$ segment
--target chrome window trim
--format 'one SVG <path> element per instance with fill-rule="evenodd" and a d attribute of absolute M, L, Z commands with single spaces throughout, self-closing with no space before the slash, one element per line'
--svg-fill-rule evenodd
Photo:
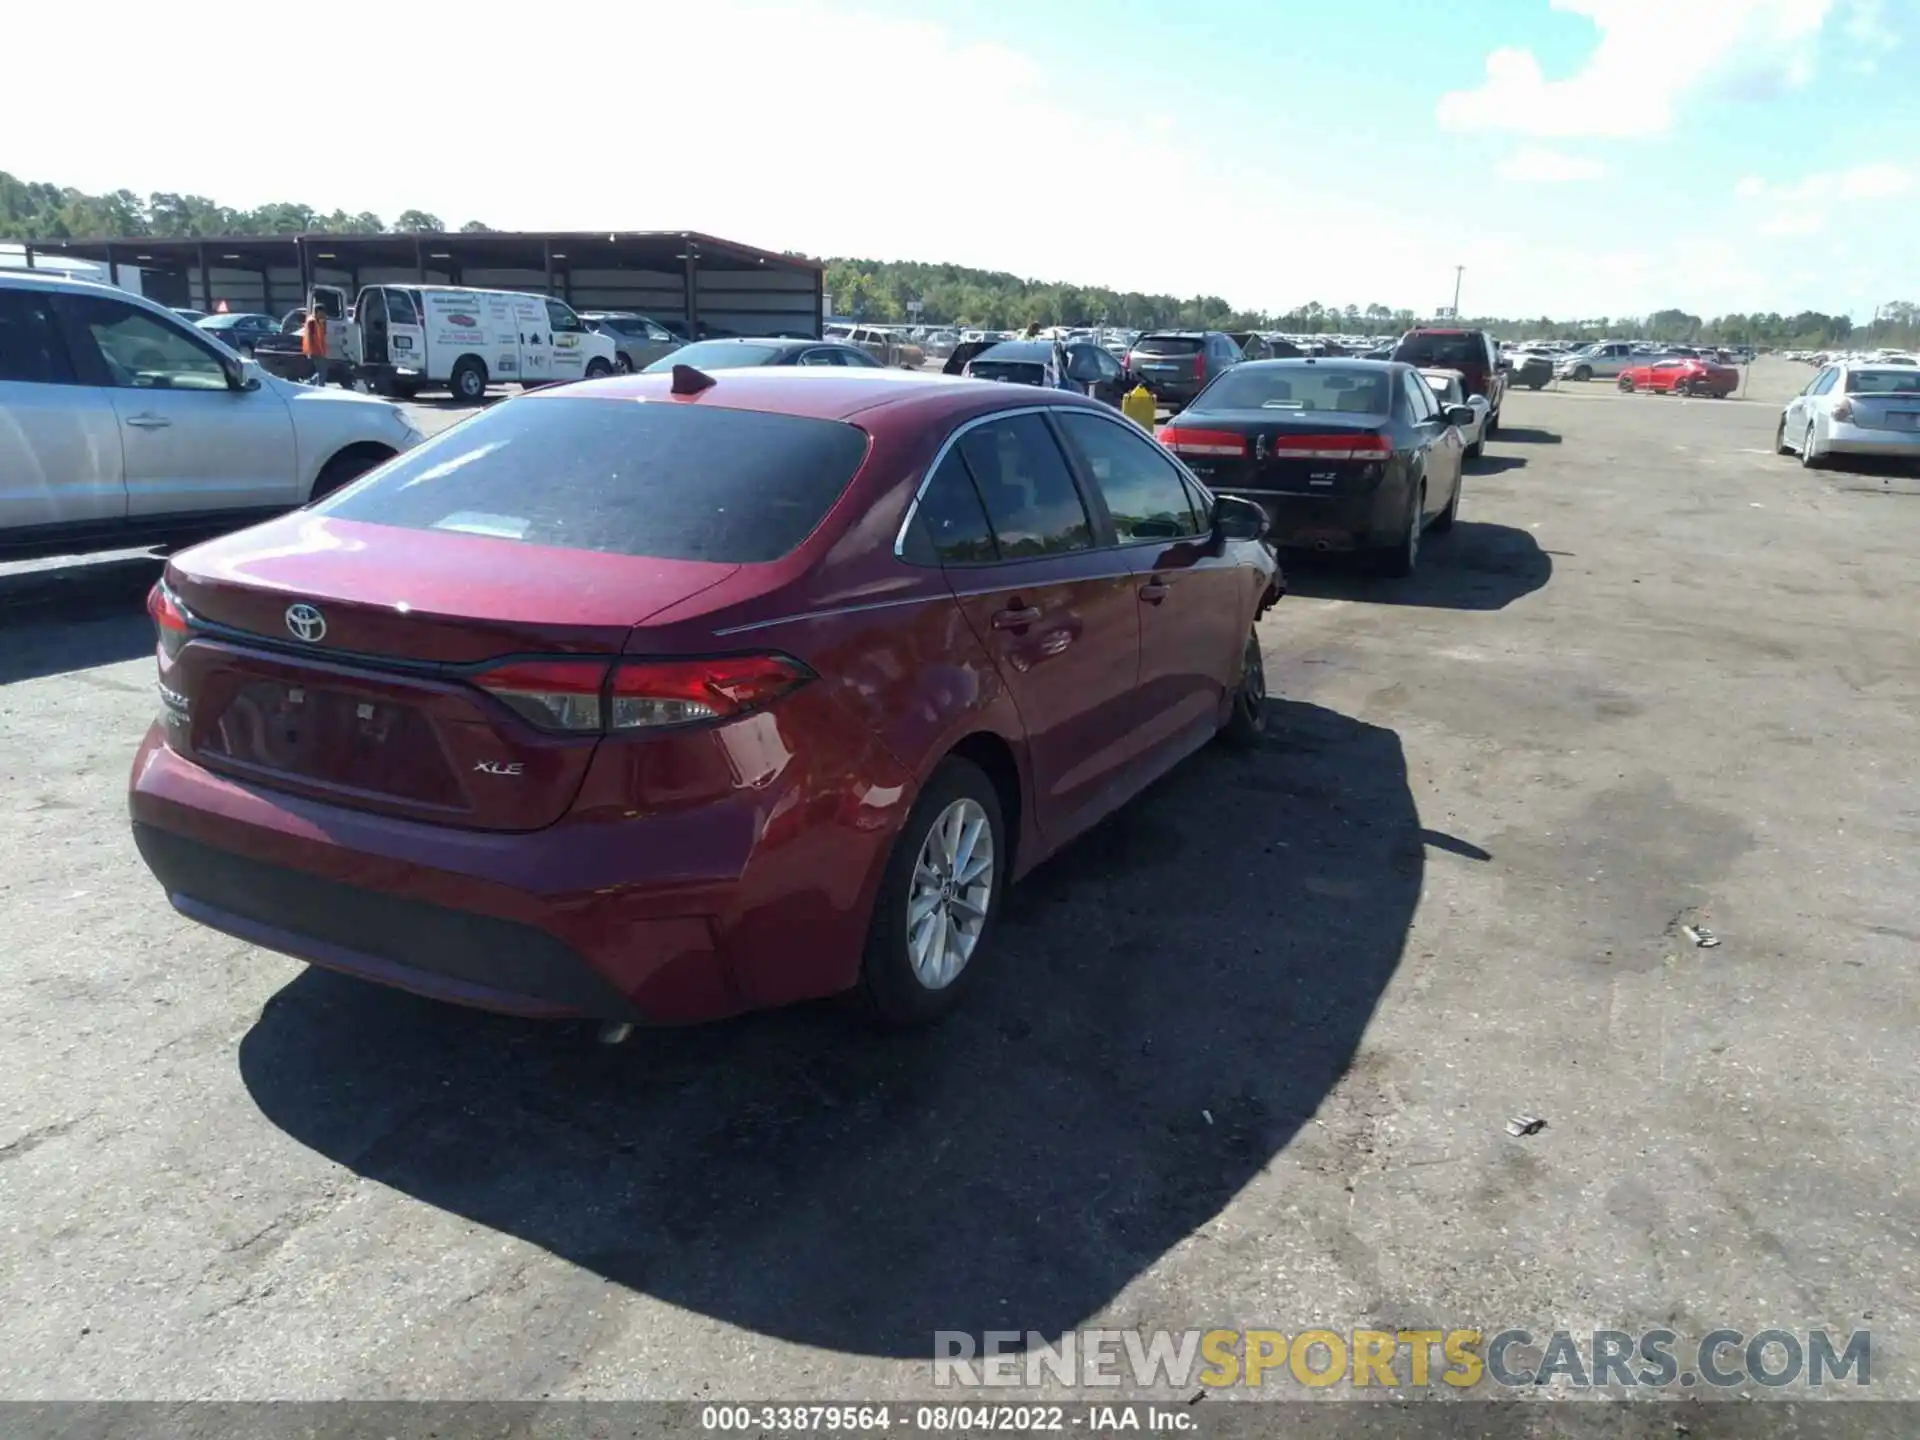
<path fill-rule="evenodd" d="M 929 592 L 872 602 L 857 602 L 750 622 L 714 631 L 716 636 L 733 636 L 791 624 L 914 605 L 951 603 L 955 601 L 1032 590 L 1032 579 L 1010 579 L 1007 583 L 935 593 Z M 1128 582 L 1139 579 L 1139 572 L 1129 567 L 1109 573 L 1075 577 L 1071 584 L 1096 583 L 1102 580 Z M 1043 555 L 996 563 L 1015 565 L 1058 559 L 1057 555 Z M 1100 552 L 1068 552 L 1076 554 Z"/>

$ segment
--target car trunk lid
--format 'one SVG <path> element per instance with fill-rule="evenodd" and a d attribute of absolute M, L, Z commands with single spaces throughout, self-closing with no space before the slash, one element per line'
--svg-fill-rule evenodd
<path fill-rule="evenodd" d="M 572 677 L 611 666 L 637 622 L 726 580 L 739 566 L 567 552 L 471 534 L 420 531 L 300 514 L 186 552 L 169 563 L 163 585 L 185 616 L 187 639 L 162 675 L 180 719 L 169 739 L 208 769 L 353 808 L 478 829 L 527 831 L 554 823 L 573 802 L 599 739 L 599 731 L 566 733 L 529 694 L 551 693 L 551 669 L 564 666 Z"/>
<path fill-rule="evenodd" d="M 1213 488 L 1248 493 L 1343 493 L 1375 483 L 1392 450 L 1385 417 L 1365 413 L 1328 411 L 1276 415 L 1259 409 L 1186 414 L 1161 429 L 1159 439 Z"/>

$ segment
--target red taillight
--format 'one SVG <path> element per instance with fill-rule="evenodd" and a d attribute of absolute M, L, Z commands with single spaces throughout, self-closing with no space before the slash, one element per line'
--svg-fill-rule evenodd
<path fill-rule="evenodd" d="M 190 637 L 190 623 L 186 613 L 162 581 L 152 587 L 147 598 L 147 612 L 155 624 L 159 648 L 170 660 L 176 656 Z"/>
<path fill-rule="evenodd" d="M 1156 436 L 1163 445 L 1175 454 L 1212 457 L 1244 457 L 1247 453 L 1247 438 L 1237 433 L 1190 428 L 1168 425 L 1157 431 Z"/>
<path fill-rule="evenodd" d="M 1204 383 L 1207 373 L 1206 357 L 1203 349 L 1195 352 L 1194 361 L 1194 376 L 1196 383 Z"/>
<path fill-rule="evenodd" d="M 1357 434 L 1283 435 L 1273 439 L 1269 453 L 1277 459 L 1309 459 L 1351 461 L 1383 461 L 1392 451 L 1391 441 L 1383 434 L 1369 432 Z"/>
<path fill-rule="evenodd" d="M 1134 363 L 1134 354 L 1130 348 L 1125 355 L 1123 365 L 1126 370 L 1131 371 L 1135 368 Z"/>
<path fill-rule="evenodd" d="M 724 720 L 764 707 L 810 680 L 813 673 L 795 661 L 776 655 L 752 655 L 690 660 L 627 662 L 612 666 L 605 659 L 516 662 L 485 672 L 476 683 L 541 729 L 577 734 L 626 732 Z"/>

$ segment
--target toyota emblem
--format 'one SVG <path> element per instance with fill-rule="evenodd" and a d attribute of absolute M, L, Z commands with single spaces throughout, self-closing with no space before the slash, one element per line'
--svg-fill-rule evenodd
<path fill-rule="evenodd" d="M 288 608 L 285 614 L 285 622 L 288 630 L 296 638 L 304 642 L 313 643 L 323 640 L 327 629 L 324 617 L 315 606 L 305 603 L 296 603 Z"/>

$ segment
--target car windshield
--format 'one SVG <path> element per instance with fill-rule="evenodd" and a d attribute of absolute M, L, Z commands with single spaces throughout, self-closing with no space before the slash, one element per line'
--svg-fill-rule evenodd
<path fill-rule="evenodd" d="M 744 564 L 772 561 L 792 550 L 816 527 L 865 459 L 866 433 L 842 422 L 747 411 L 555 396 L 505 405 L 477 414 L 315 508 L 340 519 L 413 529 L 463 532 L 540 545 L 662 559 Z"/>
<path fill-rule="evenodd" d="M 1920 369 L 1906 368 L 1852 370 L 1848 374 L 1846 392 L 1854 394 L 1920 394 Z"/>
<path fill-rule="evenodd" d="M 1406 337 L 1397 348 L 1394 358 L 1411 364 L 1449 368 L 1484 368 L 1486 362 L 1483 344 L 1474 336 L 1426 334 Z"/>
<path fill-rule="evenodd" d="M 779 359 L 789 347 L 777 344 L 748 344 L 729 341 L 705 341 L 685 345 L 647 365 L 644 373 L 663 373 L 678 365 L 688 365 L 704 370 L 753 367 L 767 364 Z"/>
<path fill-rule="evenodd" d="M 1230 369 L 1196 401 L 1195 410 L 1269 410 L 1307 412 L 1329 411 L 1378 415 L 1388 414 L 1391 372 L 1370 368 L 1305 365 L 1270 366 L 1257 362 Z"/>

